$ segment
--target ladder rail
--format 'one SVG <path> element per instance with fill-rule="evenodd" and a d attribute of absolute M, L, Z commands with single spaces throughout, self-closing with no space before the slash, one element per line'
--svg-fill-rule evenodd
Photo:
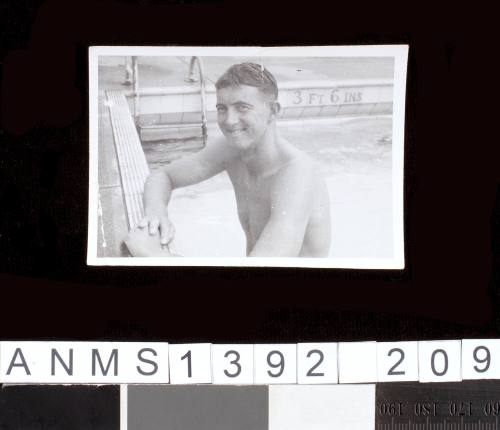
<path fill-rule="evenodd" d="M 196 56 L 192 56 L 190 61 L 188 75 L 185 82 L 196 82 L 194 71 L 195 63 L 198 67 L 200 87 L 201 107 L 201 125 L 203 141 L 203 145 L 205 146 L 207 141 L 207 126 L 206 103 L 206 86 L 205 81 L 204 68 L 203 63 L 200 57 Z"/>

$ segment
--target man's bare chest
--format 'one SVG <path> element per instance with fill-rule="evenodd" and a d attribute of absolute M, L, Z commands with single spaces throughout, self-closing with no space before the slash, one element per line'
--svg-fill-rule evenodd
<path fill-rule="evenodd" d="M 239 218 L 241 223 L 247 234 L 257 238 L 260 234 L 267 223 L 269 219 L 272 207 L 271 193 L 272 187 L 272 178 L 256 178 L 251 176 L 244 170 L 236 170 L 229 173 L 234 188 Z"/>

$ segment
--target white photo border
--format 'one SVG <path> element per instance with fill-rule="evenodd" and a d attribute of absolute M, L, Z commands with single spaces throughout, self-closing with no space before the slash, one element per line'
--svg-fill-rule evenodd
<path fill-rule="evenodd" d="M 400 270 L 405 268 L 404 241 L 404 147 L 406 80 L 407 64 L 409 45 L 362 45 L 360 46 L 312 46 L 290 47 L 181 47 L 95 46 L 89 48 L 89 196 L 88 221 L 87 265 L 96 266 L 167 266 L 171 267 L 200 266 L 229 267 L 281 267 L 347 269 L 387 269 Z M 259 257 L 224 258 L 220 257 L 141 258 L 135 257 L 97 257 L 98 213 L 98 56 L 207 56 L 310 57 L 393 57 L 394 61 L 392 143 L 392 204 L 393 256 L 389 258 L 309 258 L 293 257 L 289 258 Z"/>

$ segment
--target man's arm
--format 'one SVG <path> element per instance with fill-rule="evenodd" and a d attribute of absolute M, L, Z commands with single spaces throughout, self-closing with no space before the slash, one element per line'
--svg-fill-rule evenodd
<path fill-rule="evenodd" d="M 143 197 L 145 215 L 138 225 L 140 229 L 148 228 L 149 235 L 156 235 L 159 229 L 160 235 L 160 245 L 166 245 L 173 239 L 174 229 L 168 218 L 168 205 L 172 191 L 177 188 L 195 184 L 215 175 L 224 170 L 226 162 L 231 153 L 224 141 L 220 140 L 214 142 L 201 151 L 172 163 L 164 169 L 150 174 L 145 183 Z"/>
<path fill-rule="evenodd" d="M 316 184 L 314 163 L 306 159 L 298 159 L 289 164 L 276 180 L 271 191 L 271 212 L 269 220 L 249 255 L 253 257 L 294 257 L 298 256 L 302 247 L 308 222 L 312 211 Z"/>

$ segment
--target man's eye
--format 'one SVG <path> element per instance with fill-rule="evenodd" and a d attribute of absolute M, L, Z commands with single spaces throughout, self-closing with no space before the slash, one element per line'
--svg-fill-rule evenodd
<path fill-rule="evenodd" d="M 249 109 L 249 107 L 245 105 L 239 105 L 241 106 L 237 106 L 239 107 L 237 108 L 239 112 L 247 112 Z"/>
<path fill-rule="evenodd" d="M 216 108 L 218 113 L 222 113 L 226 111 L 226 108 L 224 107 L 218 107 Z"/>

